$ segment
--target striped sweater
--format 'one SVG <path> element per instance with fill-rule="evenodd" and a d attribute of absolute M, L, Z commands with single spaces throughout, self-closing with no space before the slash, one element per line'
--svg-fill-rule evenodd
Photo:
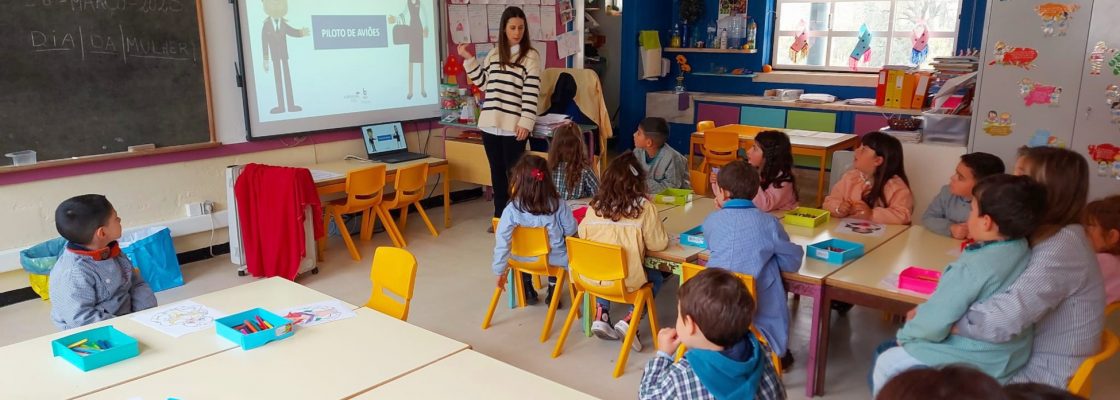
<path fill-rule="evenodd" d="M 469 79 L 484 91 L 485 98 L 478 121 L 478 127 L 483 128 L 495 127 L 505 131 L 513 132 L 519 127 L 529 130 L 533 129 L 537 117 L 540 80 L 540 64 L 538 51 L 534 50 L 528 52 L 520 64 L 502 66 L 499 60 L 499 51 L 495 48 L 480 62 L 474 57 L 463 61 Z M 511 50 L 511 61 L 519 57 L 517 48 Z"/>

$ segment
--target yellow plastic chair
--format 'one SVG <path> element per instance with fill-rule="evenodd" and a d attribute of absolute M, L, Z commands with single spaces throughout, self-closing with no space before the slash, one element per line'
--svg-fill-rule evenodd
<path fill-rule="evenodd" d="M 1105 312 L 1105 316 L 1107 317 L 1112 315 L 1118 311 L 1120 311 L 1120 301 L 1117 301 L 1107 305 Z"/>
<path fill-rule="evenodd" d="M 739 137 L 738 132 L 731 130 L 709 130 L 704 133 L 702 149 L 703 159 L 700 166 L 700 171 L 705 172 L 709 172 L 711 167 L 720 167 L 727 164 L 736 159 L 739 147 Z"/>
<path fill-rule="evenodd" d="M 766 348 L 770 349 L 769 353 L 773 366 L 779 377 L 784 373 L 781 368 L 780 357 L 772 349 L 769 345 L 765 337 L 752 324 L 750 330 Z M 690 263 L 681 263 L 681 284 L 695 276 L 705 269 L 706 267 Z M 734 273 L 744 284 L 752 297 L 757 301 L 757 297 L 755 291 L 755 284 L 753 276 L 739 273 Z M 675 355 L 675 360 L 682 358 L 686 349 L 683 344 L 679 346 Z"/>
<path fill-rule="evenodd" d="M 380 207 L 388 216 L 389 210 L 400 209 L 399 224 L 397 231 L 400 242 L 400 247 L 405 247 L 407 244 L 401 233 L 406 226 L 409 205 L 413 205 L 427 226 L 432 235 L 436 237 L 439 235 L 419 202 L 423 199 L 428 173 L 428 163 L 419 163 L 397 171 L 394 186 L 395 192 L 386 195 Z"/>
<path fill-rule="evenodd" d="M 648 308 L 648 318 L 652 336 L 658 332 L 656 312 L 651 284 L 647 283 L 635 291 L 630 291 L 625 287 L 626 269 L 625 255 L 619 246 L 600 243 L 582 239 L 569 237 L 566 241 L 569 255 L 569 271 L 575 291 L 573 304 L 569 312 L 552 356 L 554 358 L 559 356 L 575 319 L 581 302 L 586 294 L 614 302 L 634 305 L 633 318 L 625 335 L 612 377 L 617 378 L 622 375 L 633 340 L 637 340 L 636 335 L 644 307 Z"/>
<path fill-rule="evenodd" d="M 1095 367 L 1115 355 L 1120 348 L 1120 339 L 1113 333 L 1107 329 L 1102 332 L 1102 348 L 1100 352 L 1084 361 L 1071 379 L 1067 389 L 1071 393 L 1088 399 L 1091 395 L 1091 379 L 1092 373 Z M 1109 307 L 1114 312 L 1116 303 Z"/>
<path fill-rule="evenodd" d="M 709 179 L 708 173 L 696 170 L 689 170 L 690 178 L 690 184 L 694 193 L 699 196 L 707 196 L 711 185 Z"/>
<path fill-rule="evenodd" d="M 696 125 L 696 132 L 704 132 L 705 130 L 712 129 L 716 127 L 715 122 L 710 120 L 703 121 L 699 121 Z M 690 139 L 690 146 L 687 159 L 689 169 L 693 168 L 694 164 L 694 156 L 697 150 L 693 147 L 695 146 L 694 139 Z"/>
<path fill-rule="evenodd" d="M 566 272 L 564 268 L 548 265 L 550 246 L 546 229 L 542 227 L 535 228 L 518 226 L 514 228 L 510 249 L 512 256 L 534 260 L 528 262 L 520 261 L 511 257 L 508 261 L 513 278 L 511 279 L 515 289 L 510 296 L 514 296 L 519 307 L 524 307 L 524 286 L 519 273 L 531 274 L 535 277 L 543 276 L 556 278 L 556 284 L 553 295 L 540 336 L 540 341 L 545 343 L 550 335 L 555 314 L 559 304 L 560 294 L 565 282 Z M 483 330 L 488 329 L 504 288 L 497 287 L 494 291 L 488 310 L 482 325 Z M 498 217 L 491 220 L 497 233 Z"/>
<path fill-rule="evenodd" d="M 403 243 L 399 239 L 396 227 L 389 215 L 380 208 L 383 201 L 383 195 L 386 177 L 386 166 L 382 164 L 349 172 L 345 184 L 347 197 L 330 203 L 325 207 L 325 211 L 328 216 L 332 217 L 339 230 L 352 258 L 356 261 L 361 259 L 360 254 L 347 229 L 342 216 L 349 213 L 362 212 L 362 220 L 360 236 L 362 241 L 370 240 L 372 236 L 374 219 L 380 219 L 394 245 L 399 247 Z M 329 220 L 325 218 L 323 222 L 327 224 Z"/>
<path fill-rule="evenodd" d="M 413 296 L 417 266 L 417 262 L 414 256 L 406 250 L 394 247 L 377 247 L 371 267 L 370 278 L 372 286 L 370 296 L 366 303 L 365 307 L 375 310 L 403 321 L 407 321 L 410 303 Z M 394 296 L 402 300 L 397 300 Z"/>

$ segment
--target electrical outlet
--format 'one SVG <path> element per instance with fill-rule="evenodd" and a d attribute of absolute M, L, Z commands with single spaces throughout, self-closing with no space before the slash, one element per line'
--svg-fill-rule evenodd
<path fill-rule="evenodd" d="M 188 217 L 195 217 L 203 215 L 211 214 L 213 211 L 214 203 L 210 201 L 204 201 L 200 202 L 195 202 L 189 203 L 185 205 L 185 210 Z"/>

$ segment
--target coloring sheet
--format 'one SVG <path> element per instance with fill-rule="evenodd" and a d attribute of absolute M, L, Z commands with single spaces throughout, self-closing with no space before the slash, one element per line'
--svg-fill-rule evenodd
<path fill-rule="evenodd" d="M 841 233 L 874 236 L 878 237 L 884 235 L 886 226 L 882 224 L 875 223 L 867 220 L 844 218 L 840 222 L 836 229 L 836 232 Z"/>
<path fill-rule="evenodd" d="M 348 305 L 336 300 L 330 300 L 282 310 L 279 314 L 288 319 L 295 324 L 303 327 L 307 327 L 326 323 L 349 318 L 356 316 L 353 310 Z"/>
<path fill-rule="evenodd" d="M 206 329 L 212 329 L 215 319 L 226 315 L 214 309 L 190 300 L 179 302 L 143 311 L 133 314 L 132 319 L 140 323 L 170 336 L 178 338 L 184 335 Z"/>

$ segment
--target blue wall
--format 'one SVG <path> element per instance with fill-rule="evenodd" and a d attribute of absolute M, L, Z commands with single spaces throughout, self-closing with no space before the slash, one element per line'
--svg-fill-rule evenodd
<path fill-rule="evenodd" d="M 642 0 L 640 7 L 634 5 L 626 8 L 623 17 L 621 32 L 623 42 L 621 63 L 620 112 L 616 148 L 621 150 L 633 147 L 631 134 L 636 128 L 637 124 L 645 115 L 645 96 L 647 92 L 669 90 L 674 84 L 672 77 L 677 73 L 675 62 L 668 78 L 655 81 L 642 81 L 637 79 L 638 67 L 638 32 L 642 30 L 659 30 L 663 46 L 668 44 L 669 32 L 679 18 L 679 0 Z M 757 43 L 759 51 L 755 54 L 709 54 L 687 53 L 689 61 L 696 69 L 705 70 L 709 63 L 739 63 L 735 65 L 757 71 L 770 62 L 772 47 L 773 17 L 775 10 L 775 0 L 748 0 L 747 12 L 758 25 Z M 685 83 L 689 91 L 761 95 L 765 89 L 782 88 L 803 89 L 807 92 L 832 94 L 840 98 L 874 97 L 874 88 L 838 86 L 757 83 L 747 78 L 736 78 L 689 75 Z M 981 47 L 987 0 L 962 0 L 959 32 L 957 50 Z M 718 0 L 706 0 L 706 11 L 698 24 L 705 26 L 717 16 Z M 690 134 L 692 129 L 684 125 L 672 124 L 671 128 L 673 137 Z M 771 16 L 762 19 L 756 16 Z"/>

